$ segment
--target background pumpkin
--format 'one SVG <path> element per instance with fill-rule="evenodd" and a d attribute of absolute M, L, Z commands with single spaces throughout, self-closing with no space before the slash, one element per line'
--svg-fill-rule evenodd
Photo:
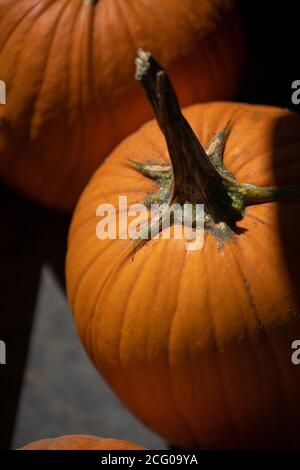
<path fill-rule="evenodd" d="M 133 60 L 138 47 L 149 47 L 168 68 L 176 85 L 182 104 L 219 99 L 229 99 L 235 92 L 240 70 L 242 37 L 239 20 L 232 0 L 164 0 L 115 0 L 20 0 L 16 2 L 0 0 L 0 78 L 6 82 L 8 91 L 7 104 L 0 107 L 0 174 L 5 182 L 36 201 L 64 210 L 72 209 L 90 176 L 113 147 L 150 117 L 151 110 L 133 79 Z"/>
<path fill-rule="evenodd" d="M 84 435 L 69 435 L 39 440 L 22 447 L 20 450 L 143 450 L 143 448 L 130 442 L 122 440 L 110 439 L 106 439 L 94 436 Z"/>
<path fill-rule="evenodd" d="M 291 362 L 291 344 L 300 335 L 299 288 L 300 282 L 298 243 L 300 232 L 300 204 L 295 202 L 269 203 L 247 207 L 230 238 L 220 246 L 211 232 L 206 232 L 204 247 L 200 251 L 186 252 L 184 240 L 150 240 L 136 252 L 133 258 L 127 255 L 132 248 L 132 240 L 98 240 L 95 231 L 98 219 L 95 214 L 98 205 L 105 202 L 118 206 L 118 195 L 127 195 L 129 204 L 142 202 L 159 187 L 157 183 L 143 175 L 128 159 L 145 164 L 150 161 L 160 165 L 169 164 L 170 160 L 165 141 L 155 122 L 150 122 L 119 145 L 92 178 L 80 199 L 71 226 L 66 268 L 68 293 L 80 337 L 94 363 L 110 385 L 133 412 L 145 423 L 172 443 L 183 447 L 200 448 L 259 448 L 297 446 L 300 438 L 300 371 Z M 300 118 L 286 110 L 264 106 L 219 102 L 208 104 L 198 104 L 184 110 L 185 116 L 205 148 L 230 123 L 224 153 L 224 164 L 239 181 L 262 186 L 296 187 L 300 180 Z M 182 135 L 177 116 L 175 136 Z"/>

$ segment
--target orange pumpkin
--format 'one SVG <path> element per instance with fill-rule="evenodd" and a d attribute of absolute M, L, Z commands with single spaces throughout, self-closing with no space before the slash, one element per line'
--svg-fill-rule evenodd
<path fill-rule="evenodd" d="M 87 435 L 69 435 L 39 440 L 22 447 L 20 450 L 145 450 L 145 449 L 133 443 L 124 440 L 108 439 Z"/>
<path fill-rule="evenodd" d="M 298 186 L 300 181 L 300 118 L 289 111 L 273 107 L 221 102 L 195 105 L 184 110 L 184 120 L 167 76 L 150 55 L 140 52 L 137 77 L 146 89 L 162 131 L 154 121 L 148 123 L 118 146 L 92 178 L 80 199 L 71 224 L 66 268 L 69 299 L 80 337 L 96 367 L 128 407 L 147 425 L 176 446 L 192 448 L 261 448 L 295 446 L 300 442 L 300 370 L 292 362 L 292 342 L 300 336 L 299 292 L 300 278 L 298 247 L 300 236 L 300 207 Z M 118 207 L 118 195 L 127 195 L 128 204 L 150 202 L 205 203 L 205 232 L 203 249 L 187 252 L 184 239 L 162 238 L 146 240 L 114 239 L 99 240 L 96 235 L 98 205 L 105 203 Z"/>
<path fill-rule="evenodd" d="M 0 175 L 6 183 L 33 199 L 49 206 L 64 210 L 72 209 L 89 178 L 110 151 L 125 137 L 151 117 L 151 109 L 133 79 L 133 62 L 137 47 L 151 48 L 166 65 L 176 85 L 182 104 L 219 99 L 229 99 L 235 92 L 240 71 L 242 38 L 239 19 L 232 0 L 154 0 L 150 2 L 143 0 L 20 0 L 16 2 L 0 0 L 0 78 L 7 83 L 7 104 L 0 107 Z"/>

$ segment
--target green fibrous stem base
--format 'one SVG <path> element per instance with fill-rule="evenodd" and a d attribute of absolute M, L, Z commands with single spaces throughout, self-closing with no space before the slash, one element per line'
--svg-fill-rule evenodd
<path fill-rule="evenodd" d="M 204 204 L 205 212 L 205 229 L 215 235 L 219 242 L 231 238 L 232 234 L 242 231 L 237 226 L 237 222 L 243 219 L 246 206 L 270 202 L 291 201 L 300 201 L 300 188 L 271 188 L 239 183 L 223 164 L 223 156 L 227 137 L 230 130 L 230 122 L 223 130 L 216 134 L 205 151 L 192 129 L 182 114 L 177 97 L 170 81 L 165 71 L 150 53 L 139 50 L 136 62 L 136 79 L 141 83 L 152 106 L 157 121 L 166 141 L 172 165 L 159 165 L 154 162 L 144 163 L 132 162 L 142 174 L 158 183 L 158 190 L 146 197 L 145 204 L 149 207 L 153 204 L 170 204 L 179 203 Z M 161 221 L 157 225 L 159 230 Z"/>

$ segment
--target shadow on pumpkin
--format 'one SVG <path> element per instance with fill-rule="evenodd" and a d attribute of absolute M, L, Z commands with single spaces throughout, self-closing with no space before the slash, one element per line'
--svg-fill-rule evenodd
<path fill-rule="evenodd" d="M 287 274 L 290 293 L 286 292 L 287 298 L 292 298 L 293 306 L 289 312 L 291 325 L 287 330 L 290 338 L 279 342 L 279 349 L 283 344 L 287 350 L 277 349 L 278 355 L 282 355 L 282 361 L 279 360 L 280 374 L 282 378 L 282 387 L 286 417 L 287 428 L 281 431 L 285 439 L 287 435 L 291 446 L 300 449 L 300 366 L 293 365 L 291 357 L 293 352 L 291 345 L 293 341 L 300 338 L 300 252 L 299 248 L 300 238 L 300 197 L 298 202 L 278 203 L 278 227 L 283 261 L 282 265 Z M 295 114 L 288 114 L 278 119 L 274 127 L 273 142 L 273 164 L 274 184 L 278 187 L 289 187 L 300 188 L 300 117 Z M 271 292 L 277 286 L 270 286 Z M 278 328 L 282 327 L 278 319 Z"/>
<path fill-rule="evenodd" d="M 300 189 L 300 144 L 299 140 L 300 130 L 300 117 L 294 113 L 282 118 L 277 121 L 274 130 L 273 162 L 274 168 L 274 182 L 277 187 L 295 187 Z M 282 241 L 282 250 L 286 266 L 288 270 L 292 289 L 298 308 L 298 314 L 300 319 L 300 245 L 300 198 L 299 201 L 278 204 L 278 218 L 281 241 Z M 300 329 L 296 332 L 300 337 Z"/>

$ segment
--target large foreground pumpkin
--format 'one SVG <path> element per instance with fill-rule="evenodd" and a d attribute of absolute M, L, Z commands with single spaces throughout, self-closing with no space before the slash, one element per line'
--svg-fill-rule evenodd
<path fill-rule="evenodd" d="M 166 65 L 176 85 L 182 104 L 219 99 L 229 99 L 235 93 L 240 69 L 242 40 L 239 20 L 232 0 L 97 0 L 0 0 L 0 79 L 5 81 L 7 86 L 7 104 L 0 107 L 0 175 L 6 183 L 39 202 L 64 210 L 72 209 L 90 176 L 116 144 L 151 117 L 151 109 L 133 79 L 133 62 L 137 47 L 149 47 Z"/>
<path fill-rule="evenodd" d="M 26 445 L 19 450 L 143 450 L 143 448 L 133 443 L 127 441 L 114 439 L 108 439 L 87 435 L 69 435 L 39 440 Z"/>
<path fill-rule="evenodd" d="M 300 442 L 300 368 L 292 364 L 292 342 L 300 337 L 300 274 L 299 263 L 300 215 L 299 191 L 300 175 L 300 118 L 286 110 L 271 107 L 222 102 L 196 105 L 183 110 L 189 126 L 182 116 L 170 83 L 158 64 L 142 51 L 138 60 L 138 78 L 146 89 L 167 144 L 156 122 L 150 122 L 118 146 L 90 181 L 78 204 L 70 230 L 67 263 L 67 281 L 69 297 L 79 334 L 92 360 L 108 382 L 130 409 L 145 423 L 175 445 L 196 448 L 259 448 L 295 446 Z M 155 201 L 205 203 L 205 236 L 203 249 L 186 251 L 186 240 L 161 238 L 144 241 L 98 239 L 95 230 L 101 217 L 95 215 L 99 204 L 108 203 L 118 207 L 120 195 L 127 195 L 129 204 Z"/>

